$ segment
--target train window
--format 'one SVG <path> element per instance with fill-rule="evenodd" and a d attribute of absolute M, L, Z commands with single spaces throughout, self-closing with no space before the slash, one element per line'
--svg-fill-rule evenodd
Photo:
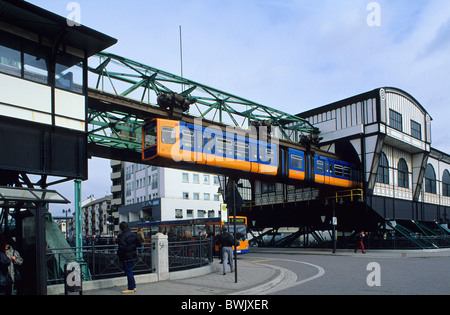
<path fill-rule="evenodd" d="M 267 147 L 259 146 L 259 161 L 264 162 L 265 160 L 265 152 L 266 148 Z"/>
<path fill-rule="evenodd" d="M 272 163 L 272 161 L 274 158 L 274 153 L 275 151 L 271 149 L 267 148 L 266 153 L 266 162 L 268 163 Z"/>
<path fill-rule="evenodd" d="M 250 156 L 251 156 L 251 160 L 252 162 L 256 162 L 258 160 L 257 147 L 255 144 L 252 144 L 250 147 L 251 151 Z"/>
<path fill-rule="evenodd" d="M 203 152 L 203 134 L 200 132 L 198 132 L 197 135 L 197 146 L 196 151 L 199 152 Z"/>
<path fill-rule="evenodd" d="M 226 153 L 226 156 L 231 157 L 233 156 L 233 146 L 231 141 L 230 140 L 226 140 L 222 138 L 217 138 L 216 143 L 216 151 L 218 154 L 222 154 Z"/>
<path fill-rule="evenodd" d="M 227 158 L 228 157 L 233 157 L 234 150 L 233 149 L 233 142 L 230 140 L 225 140 L 224 142 L 225 146 L 225 150 Z"/>
<path fill-rule="evenodd" d="M 217 138 L 216 141 L 216 153 L 220 154 L 220 155 L 224 154 L 224 139 L 220 138 Z"/>
<path fill-rule="evenodd" d="M 161 131 L 161 139 L 162 143 L 171 144 L 175 144 L 176 140 L 175 128 L 168 127 L 164 126 L 162 126 Z"/>
<path fill-rule="evenodd" d="M 206 134 L 203 140 L 204 140 L 204 148 L 203 152 L 206 153 L 210 154 L 214 154 L 215 146 L 215 137 L 214 139 L 213 135 L 210 135 L 206 136 Z"/>
<path fill-rule="evenodd" d="M 182 135 L 182 146 L 185 148 L 193 148 L 194 146 L 194 135 L 193 131 L 189 130 L 183 130 Z"/>
<path fill-rule="evenodd" d="M 335 165 L 335 175 L 341 177 L 343 176 L 343 166 L 339 165 Z"/>
<path fill-rule="evenodd" d="M 353 177 L 351 175 L 352 172 L 350 167 L 344 167 L 344 177 L 349 178 Z"/>
<path fill-rule="evenodd" d="M 238 158 L 244 159 L 248 159 L 249 155 L 249 145 L 240 141 L 237 141 L 235 147 L 235 156 Z"/>
<path fill-rule="evenodd" d="M 323 161 L 318 160 L 317 163 L 317 173 L 323 173 L 324 171 L 324 166 Z"/>
<path fill-rule="evenodd" d="M 144 131 L 145 135 L 144 142 L 144 147 L 147 148 L 156 144 L 157 140 L 156 121 L 152 121 L 146 125 Z"/>
<path fill-rule="evenodd" d="M 303 169 L 303 157 L 301 156 L 295 155 L 291 155 L 291 164 L 292 168 L 301 169 Z"/>

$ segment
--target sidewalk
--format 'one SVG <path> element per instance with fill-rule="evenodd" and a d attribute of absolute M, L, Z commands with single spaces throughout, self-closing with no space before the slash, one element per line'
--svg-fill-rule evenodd
<path fill-rule="evenodd" d="M 289 270 L 264 264 L 264 260 L 238 258 L 238 283 L 235 282 L 235 274 L 230 272 L 225 275 L 222 274 L 222 266 L 216 258 L 212 266 L 203 268 L 192 273 L 184 271 L 171 273 L 171 279 L 167 281 L 146 280 L 148 276 L 136 276 L 137 286 L 137 291 L 130 295 L 184 295 L 188 296 L 195 295 L 256 295 L 262 293 L 270 293 L 296 281 L 296 275 Z M 351 250 L 339 250 L 334 254 L 328 249 L 299 249 L 253 248 L 252 253 L 269 254 L 322 255 L 349 256 L 372 258 L 390 258 L 397 259 L 419 257 L 450 257 L 450 249 L 430 250 L 367 250 L 365 254 L 356 254 Z M 121 295 L 121 291 L 126 289 L 126 277 L 120 285 L 83 291 L 83 295 Z"/>
<path fill-rule="evenodd" d="M 217 259 L 214 260 L 211 272 L 205 275 L 189 278 L 166 281 L 154 282 L 137 284 L 137 291 L 131 295 L 237 295 L 252 295 L 260 293 L 271 288 L 281 282 L 285 277 L 285 270 L 260 264 L 256 261 L 243 260 L 238 258 L 238 283 L 235 282 L 235 273 L 228 272 L 224 276 L 222 270 L 222 266 Z M 122 290 L 126 289 L 126 286 L 118 286 L 114 287 L 83 291 L 83 295 L 120 295 Z"/>

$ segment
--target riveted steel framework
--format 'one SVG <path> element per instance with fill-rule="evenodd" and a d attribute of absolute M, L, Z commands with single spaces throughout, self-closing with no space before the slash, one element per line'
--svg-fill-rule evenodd
<path fill-rule="evenodd" d="M 279 129 L 281 138 L 288 141 L 299 142 L 301 134 L 318 134 L 319 130 L 306 120 L 225 92 L 149 66 L 115 55 L 103 52 L 98 54 L 90 59 L 90 64 L 94 63 L 93 58 L 98 60 L 96 67 L 89 66 L 89 84 L 91 89 L 119 97 L 132 100 L 150 108 L 159 109 L 156 98 L 162 93 L 177 93 L 188 99 L 195 99 L 196 101 L 185 114 L 189 116 L 197 117 L 218 123 L 246 129 L 254 122 L 274 126 Z M 145 121 L 129 113 L 116 111 L 111 106 L 111 110 L 96 110 L 89 108 L 88 116 L 89 132 L 89 142 L 121 148 L 140 150 L 140 127 Z"/>

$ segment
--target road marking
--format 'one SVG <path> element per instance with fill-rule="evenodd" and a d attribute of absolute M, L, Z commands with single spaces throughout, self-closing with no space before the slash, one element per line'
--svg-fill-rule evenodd
<path fill-rule="evenodd" d="M 301 261 L 290 260 L 286 259 L 279 259 L 281 260 L 288 261 L 292 262 L 299 263 L 311 266 L 317 269 L 318 269 L 319 272 L 315 275 L 309 278 L 299 281 L 296 282 L 294 286 L 296 286 L 313 280 L 319 278 L 325 274 L 325 269 L 320 266 L 305 262 Z"/>
<path fill-rule="evenodd" d="M 318 271 L 318 273 L 308 278 L 298 281 L 293 280 L 295 281 L 293 282 L 289 281 L 280 287 L 281 286 L 276 286 L 270 289 L 269 289 L 267 293 L 271 293 L 289 288 L 303 284 L 321 277 L 325 274 L 325 269 L 320 266 L 310 263 L 302 261 L 286 259 L 280 259 L 274 258 L 276 259 L 262 260 L 259 261 L 284 261 L 297 263 L 307 265 L 316 268 Z M 281 267 L 285 269 L 286 269 L 295 274 L 295 273 L 288 269 L 284 267 Z"/>
<path fill-rule="evenodd" d="M 262 260 L 250 261 L 253 263 L 264 262 L 268 261 L 272 261 L 275 259 L 264 259 L 266 260 Z"/>

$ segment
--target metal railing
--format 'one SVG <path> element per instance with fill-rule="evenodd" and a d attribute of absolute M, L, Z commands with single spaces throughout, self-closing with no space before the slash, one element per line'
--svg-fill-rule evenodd
<path fill-rule="evenodd" d="M 55 248 L 47 250 L 47 285 L 60 284 L 64 282 L 64 265 L 68 262 L 75 261 L 81 263 L 85 266 L 82 271 L 82 275 L 83 281 L 96 280 L 123 276 L 124 274 L 121 263 L 117 255 L 117 245 L 94 245 L 90 246 L 63 248 Z M 135 274 L 152 273 L 151 244 L 143 244 L 143 246 L 137 249 L 137 257 L 133 269 Z M 81 258 L 77 259 L 76 253 L 77 249 L 81 254 Z"/>
<path fill-rule="evenodd" d="M 170 242 L 169 245 L 169 272 L 174 271 L 187 269 L 201 267 L 207 265 L 211 263 L 213 259 L 213 243 L 212 239 L 208 239 L 202 240 L 182 241 Z"/>
<path fill-rule="evenodd" d="M 384 239 L 378 238 L 368 238 L 367 243 L 367 248 L 382 249 L 431 249 L 446 248 L 450 248 L 450 236 L 425 236 L 417 235 L 419 236 L 403 237 L 396 237 Z"/>
<path fill-rule="evenodd" d="M 368 237 L 364 242 L 365 249 L 390 249 L 395 250 L 427 249 L 450 248 L 450 236 L 424 236 L 419 235 L 408 237 L 400 236 L 395 236 L 386 238 L 380 237 Z M 354 249 L 356 246 L 356 240 L 352 237 L 338 237 L 337 244 L 338 248 Z M 327 248 L 332 246 L 332 241 L 330 240 L 324 243 L 323 247 Z"/>
<path fill-rule="evenodd" d="M 47 284 L 51 285 L 64 283 L 64 268 L 65 264 L 75 261 L 82 264 L 82 277 L 83 281 L 97 280 L 124 276 L 122 265 L 117 255 L 118 245 L 94 245 L 90 246 L 47 249 L 46 262 L 47 260 Z M 168 248 L 169 258 L 169 272 L 174 271 L 190 269 L 204 266 L 212 263 L 213 247 L 213 242 L 209 239 L 204 240 L 197 240 L 169 242 Z M 145 243 L 143 246 L 137 249 L 137 256 L 133 268 L 134 274 L 142 274 L 154 272 L 152 269 L 152 243 Z M 76 251 L 81 252 L 80 259 L 77 259 Z"/>

